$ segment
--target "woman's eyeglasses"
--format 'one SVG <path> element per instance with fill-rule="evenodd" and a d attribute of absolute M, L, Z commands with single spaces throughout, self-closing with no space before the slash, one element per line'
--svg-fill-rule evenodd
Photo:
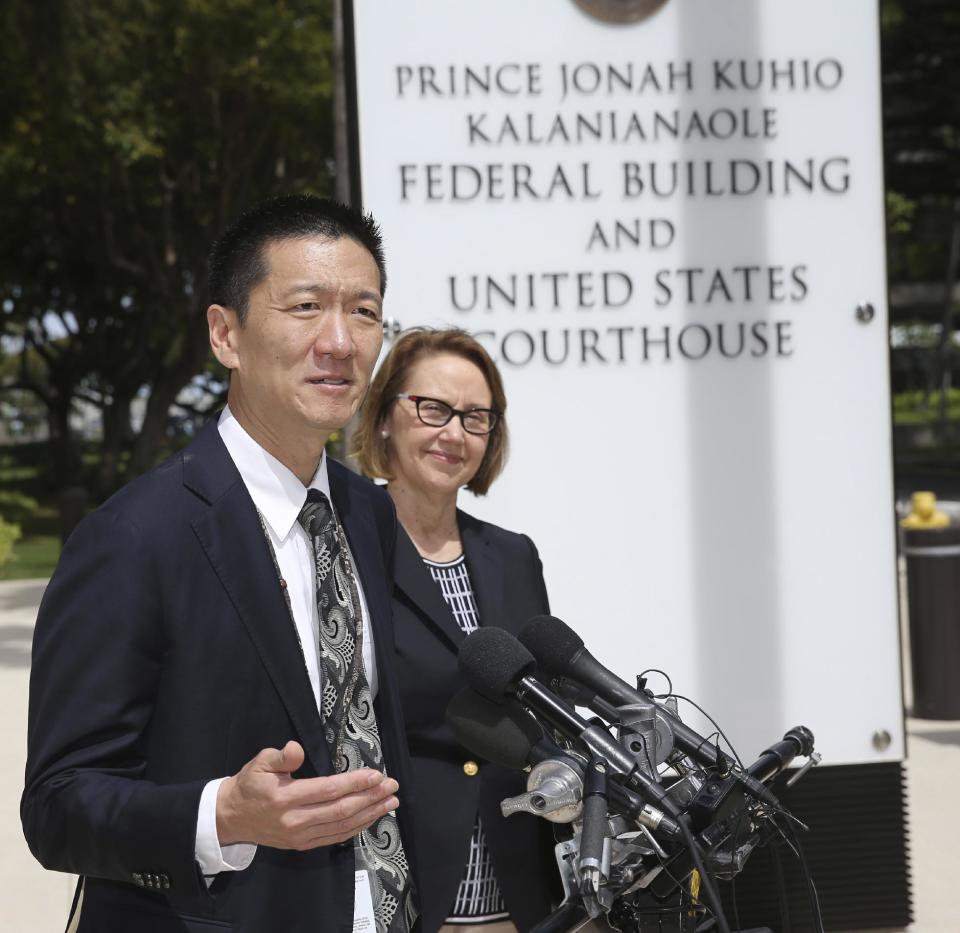
<path fill-rule="evenodd" d="M 422 423 L 434 427 L 442 427 L 449 423 L 454 416 L 458 416 L 465 432 L 477 435 L 487 435 L 495 428 L 500 415 L 496 410 L 479 408 L 468 410 L 459 410 L 440 400 L 407 393 L 399 393 L 395 398 L 408 400 L 415 403 L 417 416 Z"/>

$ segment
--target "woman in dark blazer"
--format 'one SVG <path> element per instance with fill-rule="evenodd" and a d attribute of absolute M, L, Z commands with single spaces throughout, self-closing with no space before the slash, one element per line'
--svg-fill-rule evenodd
<path fill-rule="evenodd" d="M 531 539 L 477 519 L 456 508 L 462 486 L 482 496 L 503 468 L 507 453 L 506 402 L 498 369 L 480 344 L 463 331 L 418 329 L 406 333 L 394 346 L 373 381 L 352 449 L 365 474 L 385 478 L 403 530 L 398 533 L 393 611 L 398 675 L 418 801 L 417 844 L 423 933 L 456 924 L 456 929 L 484 925 L 486 933 L 530 928 L 546 915 L 561 894 L 549 823 L 525 813 L 503 818 L 498 803 L 525 790 L 524 776 L 479 759 L 458 744 L 443 718 L 447 703 L 463 685 L 457 666 L 457 651 L 466 635 L 480 625 L 495 625 L 516 633 L 531 616 L 549 612 L 540 559 Z"/>

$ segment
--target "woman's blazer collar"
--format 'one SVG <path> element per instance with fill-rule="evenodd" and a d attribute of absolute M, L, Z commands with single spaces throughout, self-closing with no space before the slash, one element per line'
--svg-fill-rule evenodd
<path fill-rule="evenodd" d="M 457 517 L 469 574 L 482 625 L 502 626 L 502 601 L 503 569 L 502 556 L 492 544 L 489 532 L 490 526 L 458 509 Z M 427 620 L 439 630 L 456 651 L 465 637 L 423 560 L 409 536 L 401 527 L 398 531 L 395 584 L 416 606 Z"/>

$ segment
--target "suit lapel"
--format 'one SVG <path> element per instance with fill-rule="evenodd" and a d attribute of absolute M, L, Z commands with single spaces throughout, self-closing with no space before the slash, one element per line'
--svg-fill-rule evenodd
<path fill-rule="evenodd" d="M 458 520 L 469 572 L 482 626 L 506 627 L 505 616 L 503 612 L 503 588 L 504 574 L 503 559 L 498 549 L 492 546 L 484 523 L 463 512 L 458 510 Z"/>
<path fill-rule="evenodd" d="M 223 587 L 227 592 L 287 711 L 314 769 L 320 774 L 331 771 L 331 761 L 323 734 L 322 723 L 310 684 L 296 632 L 259 517 L 240 475 L 222 442 L 214 421 L 184 453 L 184 483 L 208 502 L 211 508 L 193 523 L 193 529 Z"/>
<path fill-rule="evenodd" d="M 395 564 L 395 584 L 419 609 L 427 621 L 439 630 L 456 651 L 466 636 L 458 625 L 438 586 L 412 541 L 403 529 L 399 526 Z"/>

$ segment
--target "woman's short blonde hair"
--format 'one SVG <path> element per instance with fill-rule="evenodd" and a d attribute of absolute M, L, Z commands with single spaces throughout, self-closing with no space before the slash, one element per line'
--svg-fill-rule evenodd
<path fill-rule="evenodd" d="M 406 331 L 394 344 L 374 378 L 360 413 L 358 426 L 351 438 L 350 452 L 366 476 L 391 480 L 389 439 L 382 436 L 382 430 L 397 394 L 405 390 L 406 381 L 413 365 L 426 357 L 447 354 L 460 356 L 477 366 L 483 374 L 492 396 L 492 406 L 500 415 L 490 435 L 485 455 L 476 473 L 465 488 L 478 495 L 484 495 L 505 466 L 508 448 L 508 433 L 506 421 L 506 399 L 500 374 L 493 360 L 479 342 L 465 331 L 456 328 L 440 329 L 421 327 Z"/>

